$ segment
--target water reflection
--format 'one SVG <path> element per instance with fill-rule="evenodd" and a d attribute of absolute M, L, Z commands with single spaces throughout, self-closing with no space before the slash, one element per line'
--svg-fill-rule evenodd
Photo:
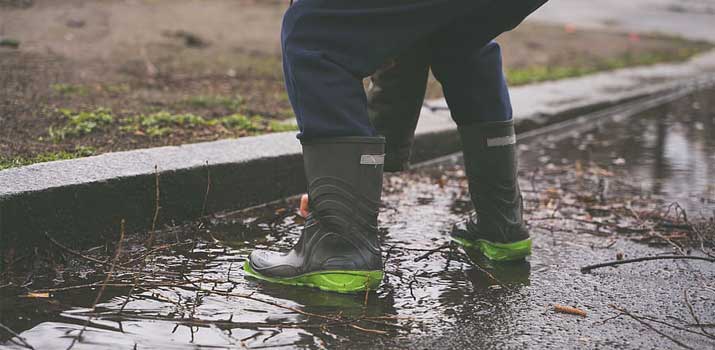
<path fill-rule="evenodd" d="M 715 208 L 715 115 L 713 103 L 715 92 L 705 90 L 634 117 L 623 120 L 617 117 L 594 127 L 591 131 L 572 135 L 558 141 L 540 141 L 528 146 L 528 150 L 522 151 L 522 162 L 525 168 L 537 168 L 553 163 L 558 164 L 579 162 L 588 164 L 594 162 L 611 170 L 624 171 L 632 176 L 624 181 L 640 183 L 643 190 L 650 194 L 680 202 L 688 211 L 702 214 L 707 217 L 712 216 Z"/>

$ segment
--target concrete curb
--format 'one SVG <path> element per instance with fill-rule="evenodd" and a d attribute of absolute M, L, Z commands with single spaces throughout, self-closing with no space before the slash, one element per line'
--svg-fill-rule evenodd
<path fill-rule="evenodd" d="M 152 228 L 157 199 L 155 182 L 159 182 L 159 213 L 156 222 L 157 226 L 196 219 L 206 214 L 249 207 L 301 193 L 305 188 L 300 144 L 291 132 L 230 140 L 112 153 L 74 160 L 51 162 L 0 171 L 0 246 L 11 247 L 41 239 L 45 231 L 75 245 L 95 243 L 116 237 L 121 219 L 126 219 L 128 232 Z M 620 89 L 614 89 L 605 75 L 598 74 L 590 77 L 519 87 L 512 90 L 512 99 L 515 106 L 526 106 L 515 111 L 515 121 L 520 132 L 532 130 L 596 110 L 649 95 L 666 92 L 684 84 L 692 84 L 694 74 L 688 74 L 635 89 L 619 80 Z M 457 152 L 460 148 L 455 124 L 451 120 L 443 102 L 438 100 L 425 103 L 415 141 L 412 162 L 419 162 Z M 593 81 L 599 81 L 609 89 L 596 94 Z M 574 91 L 585 93 L 587 97 L 575 97 Z M 622 71 L 610 74 L 622 80 Z M 635 75 L 641 79 L 649 74 L 641 72 Z M 586 84 L 586 89 L 573 89 Z"/>

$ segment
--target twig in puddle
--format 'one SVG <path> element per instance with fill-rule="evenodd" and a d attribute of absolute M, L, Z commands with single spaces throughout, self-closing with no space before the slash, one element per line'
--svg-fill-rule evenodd
<path fill-rule="evenodd" d="M 452 242 L 448 242 L 436 248 L 427 250 L 427 252 L 420 256 L 414 259 L 414 262 L 418 262 L 422 260 L 426 259 L 435 253 L 440 252 L 452 246 Z"/>
<path fill-rule="evenodd" d="M 696 256 L 680 255 L 670 255 L 668 256 L 652 256 L 621 260 L 614 261 L 590 265 L 582 267 L 580 270 L 583 273 L 588 273 L 593 270 L 604 267 L 611 267 L 624 264 L 646 261 L 655 260 L 700 260 L 715 263 L 715 258 L 709 258 Z"/>
<path fill-rule="evenodd" d="M 358 326 L 355 322 L 361 321 L 363 319 L 348 319 L 341 316 L 333 316 L 320 314 L 304 311 L 294 307 L 283 305 L 278 303 L 253 296 L 253 293 L 247 294 L 234 293 L 230 292 L 225 292 L 218 290 L 207 290 L 202 288 L 198 288 L 202 291 L 211 294 L 229 297 L 234 297 L 246 299 L 269 305 L 300 314 L 304 316 L 318 318 L 334 322 L 342 323 L 351 328 L 365 332 L 385 335 L 390 333 L 385 331 L 370 329 Z M 189 290 L 191 288 L 187 286 Z"/>
<path fill-rule="evenodd" d="M 211 185 L 211 176 L 210 172 L 209 163 L 210 162 L 206 161 L 207 179 L 207 183 L 206 190 L 204 196 L 203 205 L 202 203 L 201 217 L 204 217 L 210 191 Z"/>
<path fill-rule="evenodd" d="M 145 243 L 146 248 L 151 248 L 154 244 L 156 232 L 155 231 L 160 209 L 160 183 L 159 178 L 158 165 L 155 165 L 155 208 L 150 232 L 149 233 L 149 237 Z"/>
<path fill-rule="evenodd" d="M 121 254 L 125 233 L 125 221 L 126 220 L 122 219 L 120 225 L 120 234 L 119 238 L 113 259 L 109 270 L 93 303 L 91 308 L 93 313 L 96 311 L 96 306 L 99 302 L 106 288 L 106 285 L 112 277 L 118 259 Z M 91 315 L 86 321 L 83 327 L 78 334 L 72 341 L 67 350 L 70 350 L 74 346 L 77 341 L 81 341 L 82 336 L 92 319 Z"/>
<path fill-rule="evenodd" d="M 21 343 L 14 342 L 14 338 L 11 338 L 10 341 L 26 348 L 34 350 L 35 348 L 31 345 L 21 336 L 10 328 L 1 323 L 0 324 L 0 328 L 4 330 L 10 334 L 14 337 L 18 339 Z"/>
<path fill-rule="evenodd" d="M 364 296 L 364 307 L 367 307 L 369 300 L 369 294 L 370 290 L 369 286 L 370 280 L 370 276 L 368 273 L 367 277 L 366 288 Z"/>
<path fill-rule="evenodd" d="M 73 290 L 84 289 L 89 289 L 99 287 L 103 285 L 107 287 L 120 288 L 130 288 L 135 285 L 132 283 L 108 283 L 97 282 L 93 283 L 54 288 L 37 289 L 32 291 L 34 293 L 49 293 L 64 292 Z M 137 288 L 146 289 L 164 287 L 182 287 L 182 283 L 157 283 L 143 284 L 137 285 Z"/>
<path fill-rule="evenodd" d="M 416 278 L 416 274 L 412 276 L 412 278 L 409 283 L 408 286 L 410 293 L 411 297 L 416 301 L 417 299 L 414 294 L 412 285 L 414 284 L 412 283 L 418 283 L 417 279 Z"/>
<path fill-rule="evenodd" d="M 185 245 L 194 244 L 194 241 L 181 242 L 161 245 L 153 248 L 143 253 L 139 256 L 132 259 L 119 265 L 124 266 L 130 266 L 135 263 L 139 261 L 143 261 L 148 256 L 159 252 L 164 250 L 169 249 L 176 247 Z"/>
<path fill-rule="evenodd" d="M 53 238 L 45 231 L 45 236 L 51 243 L 59 248 L 64 251 L 72 255 L 83 259 L 92 262 L 106 266 L 111 266 L 111 263 L 107 261 L 103 261 L 83 254 L 68 247 L 60 243 Z"/>

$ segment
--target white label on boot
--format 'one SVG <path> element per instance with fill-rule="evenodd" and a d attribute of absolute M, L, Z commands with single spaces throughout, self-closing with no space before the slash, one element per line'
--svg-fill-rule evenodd
<path fill-rule="evenodd" d="M 511 145 L 516 143 L 516 135 L 510 135 L 508 136 L 499 137 L 491 138 L 487 138 L 487 147 L 494 147 Z"/>
<path fill-rule="evenodd" d="M 382 155 L 362 155 L 361 158 L 360 164 L 365 165 L 380 165 L 384 164 L 384 160 L 385 156 L 384 154 Z"/>

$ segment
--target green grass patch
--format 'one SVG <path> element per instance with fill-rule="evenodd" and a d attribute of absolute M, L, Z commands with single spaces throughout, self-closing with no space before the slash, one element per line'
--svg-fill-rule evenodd
<path fill-rule="evenodd" d="M 110 94 L 117 95 L 129 93 L 131 89 L 130 85 L 126 83 L 121 83 L 117 84 L 110 84 L 104 85 L 102 86 L 102 90 L 103 90 Z"/>
<path fill-rule="evenodd" d="M 46 152 L 30 157 L 22 157 L 8 158 L 0 157 L 0 170 L 23 166 L 38 163 L 61 160 L 80 158 L 94 155 L 96 152 L 94 148 L 90 147 L 81 146 L 72 151 Z"/>
<path fill-rule="evenodd" d="M 294 125 L 282 123 L 274 120 L 268 120 L 260 116 L 256 115 L 250 117 L 240 113 L 236 113 L 219 118 L 207 119 L 201 116 L 189 113 L 175 114 L 165 111 L 161 111 L 154 113 L 134 116 L 122 119 L 120 130 L 130 133 L 138 133 L 154 137 L 161 137 L 173 132 L 183 129 L 190 129 L 202 127 L 215 127 L 220 126 L 230 131 L 237 132 L 242 132 L 249 135 L 254 135 L 269 132 L 287 131 L 297 129 Z"/>
<path fill-rule="evenodd" d="M 191 96 L 179 102 L 181 106 L 206 109 L 213 108 L 224 108 L 233 111 L 238 111 L 243 104 L 243 99 L 239 96 L 229 97 L 225 96 L 205 95 L 200 95 L 198 96 Z"/>
<path fill-rule="evenodd" d="M 61 95 L 66 96 L 87 96 L 90 92 L 89 87 L 83 85 L 73 84 L 68 84 L 59 83 L 50 85 L 51 90 Z"/>
<path fill-rule="evenodd" d="M 506 76 L 508 83 L 513 86 L 582 76 L 599 72 L 637 66 L 645 66 L 659 63 L 684 61 L 692 57 L 697 54 L 710 49 L 712 45 L 701 45 L 694 47 L 685 47 L 675 50 L 660 51 L 639 53 L 627 53 L 618 57 L 608 58 L 571 66 L 535 66 L 523 68 L 506 69 Z"/>
<path fill-rule="evenodd" d="M 144 114 L 121 119 L 122 126 L 120 126 L 120 131 L 135 133 L 139 132 L 148 136 L 157 137 L 163 136 L 171 132 L 176 128 L 190 128 L 207 125 L 207 120 L 200 116 L 189 113 L 181 114 L 174 114 L 164 111 L 154 113 Z"/>
<path fill-rule="evenodd" d="M 50 137 L 54 142 L 59 141 L 69 137 L 73 137 L 85 135 L 112 123 L 114 120 L 110 110 L 105 108 L 98 108 L 93 111 L 74 112 L 68 109 L 59 109 L 57 110 L 61 115 L 65 122 L 62 126 L 56 127 L 51 126 L 48 131 Z"/>
<path fill-rule="evenodd" d="M 272 132 L 298 131 L 298 126 L 294 124 L 281 121 L 271 120 L 269 123 L 268 128 L 269 128 L 271 132 Z"/>
<path fill-rule="evenodd" d="M 218 123 L 229 129 L 246 131 L 249 133 L 255 133 L 263 131 L 265 129 L 264 124 L 264 119 L 259 116 L 248 117 L 242 114 L 237 113 L 231 115 L 222 117 L 211 121 Z"/>

